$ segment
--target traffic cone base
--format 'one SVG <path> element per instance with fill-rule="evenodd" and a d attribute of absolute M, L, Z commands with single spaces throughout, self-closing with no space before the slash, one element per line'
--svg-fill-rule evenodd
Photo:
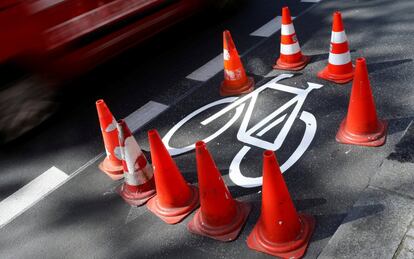
<path fill-rule="evenodd" d="M 189 185 L 192 192 L 191 198 L 186 206 L 173 208 L 166 208 L 161 206 L 158 199 L 157 195 L 150 199 L 147 204 L 147 208 L 161 219 L 168 224 L 175 224 L 180 222 L 194 210 L 199 204 L 199 193 L 197 187 Z"/>
<path fill-rule="evenodd" d="M 304 214 L 298 214 L 301 225 L 301 230 L 298 237 L 294 241 L 283 243 L 275 243 L 268 240 L 265 237 L 261 232 L 261 228 L 256 225 L 251 233 L 247 239 L 247 243 L 250 248 L 258 251 L 283 258 L 300 258 L 304 255 L 309 243 L 312 234 L 315 227 L 315 220 L 312 216 Z"/>
<path fill-rule="evenodd" d="M 227 83 L 227 81 L 223 80 L 220 87 L 220 95 L 223 96 L 230 96 L 235 95 L 246 94 L 252 92 L 254 89 L 255 83 L 253 78 L 251 77 L 247 77 L 247 80 L 245 84 L 238 86 L 238 88 L 230 87 L 229 86 Z"/>
<path fill-rule="evenodd" d="M 122 164 L 120 165 L 114 165 L 107 157 L 98 165 L 99 169 L 107 175 L 113 180 L 116 181 L 121 179 L 124 177 L 123 174 L 123 168 Z"/>
<path fill-rule="evenodd" d="M 317 73 L 317 75 L 319 78 L 334 82 L 340 84 L 344 84 L 349 82 L 352 81 L 352 80 L 354 76 L 354 68 L 352 68 L 352 72 L 348 73 L 340 74 L 335 74 L 330 72 L 328 66 L 326 66 L 323 70 Z"/>
<path fill-rule="evenodd" d="M 156 194 L 155 187 L 154 178 L 152 178 L 152 179 L 145 183 L 140 186 L 139 186 L 138 190 L 134 192 L 129 190 L 127 188 L 125 183 L 121 185 L 117 188 L 117 192 L 129 205 L 136 206 L 140 206 L 144 204 L 151 198 Z"/>
<path fill-rule="evenodd" d="M 293 71 L 297 71 L 301 70 L 310 62 L 311 58 L 308 56 L 302 55 L 301 59 L 299 62 L 289 63 L 282 61 L 281 58 L 278 58 L 275 65 L 273 65 L 273 69 L 284 70 Z"/>
<path fill-rule="evenodd" d="M 388 124 L 387 121 L 382 120 L 378 120 L 378 130 L 375 132 L 369 134 L 361 135 L 352 134 L 346 130 L 346 117 L 342 122 L 340 126 L 339 130 L 336 136 L 336 139 L 339 143 L 356 145 L 374 147 L 381 146 L 385 143 L 386 139 L 387 128 Z"/>
<path fill-rule="evenodd" d="M 226 242 L 235 240 L 239 234 L 244 225 L 251 210 L 251 204 L 238 201 L 234 201 L 236 202 L 237 210 L 236 216 L 233 221 L 226 225 L 222 226 L 210 226 L 202 221 L 201 209 L 197 210 L 194 217 L 188 224 L 188 230 L 193 233 L 196 234 L 212 238 L 217 240 Z"/>

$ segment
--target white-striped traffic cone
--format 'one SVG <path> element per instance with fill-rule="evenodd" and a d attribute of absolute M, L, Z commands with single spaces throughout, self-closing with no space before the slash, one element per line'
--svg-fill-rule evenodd
<path fill-rule="evenodd" d="M 354 68 L 352 64 L 348 43 L 343 24 L 340 11 L 336 11 L 333 15 L 333 22 L 331 40 L 330 50 L 328 64 L 324 69 L 317 74 L 317 76 L 323 79 L 337 83 L 341 84 L 346 83 L 352 80 L 354 75 Z"/>
<path fill-rule="evenodd" d="M 111 112 L 104 101 L 101 99 L 96 101 L 96 106 L 105 148 L 106 152 L 106 157 L 99 165 L 100 170 L 107 174 L 110 178 L 114 180 L 120 180 L 123 176 L 123 170 L 120 150 L 118 138 L 118 133 L 116 125 L 116 121 Z"/>
<path fill-rule="evenodd" d="M 239 95 L 249 93 L 254 90 L 254 81 L 252 77 L 247 76 L 244 68 L 237 51 L 236 47 L 228 30 L 223 31 L 223 48 L 224 70 L 224 79 L 221 84 L 220 89 L 220 95 L 223 96 Z"/>
<path fill-rule="evenodd" d="M 142 205 L 155 195 L 155 183 L 153 175 L 153 168 L 147 160 L 138 144 L 124 120 L 120 120 L 117 125 L 119 136 L 119 142 L 121 147 L 123 168 L 124 172 L 124 182 L 117 191 L 123 199 L 129 204 L 134 206 L 138 206 Z"/>
<path fill-rule="evenodd" d="M 291 17 L 290 12 L 288 7 L 283 7 L 282 10 L 281 40 L 280 49 L 280 55 L 273 67 L 275 69 L 295 71 L 303 69 L 310 61 L 310 57 L 303 55 L 297 38 Z"/>

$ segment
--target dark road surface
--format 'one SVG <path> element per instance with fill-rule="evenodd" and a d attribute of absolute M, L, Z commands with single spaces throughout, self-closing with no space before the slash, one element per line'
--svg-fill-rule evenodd
<path fill-rule="evenodd" d="M 243 115 L 225 132 L 207 144 L 233 196 L 252 203 L 254 208 L 239 238 L 232 243 L 223 243 L 190 234 L 185 226 L 193 214 L 177 225 L 166 225 L 144 207 L 136 208 L 128 206 L 113 190 L 119 183 L 113 182 L 97 169 L 104 152 L 95 109 L 95 100 L 103 97 L 116 118 L 123 118 L 151 102 L 168 108 L 151 122 L 136 131 L 135 136 L 143 149 L 148 151 L 147 129 L 157 128 L 162 136 L 186 116 L 201 107 L 219 99 L 218 87 L 222 79 L 222 71 L 205 82 L 185 78 L 222 52 L 222 29 L 230 30 L 249 75 L 255 78 L 256 90 L 283 72 L 270 69 L 279 51 L 279 31 L 268 38 L 249 35 L 281 13 L 280 8 L 286 4 L 290 7 L 299 41 L 304 53 L 312 56 L 312 62 L 304 70 L 278 82 L 283 85 L 305 90 L 309 82 L 324 85 L 308 94 L 281 148 L 276 152 L 281 165 L 286 162 L 304 137 L 308 125 L 301 115 L 312 114 L 316 120 L 316 132 L 304 154 L 285 172 L 284 176 L 297 209 L 315 215 L 317 224 L 305 258 L 317 258 L 379 166 L 392 149 L 413 117 L 414 95 L 414 72 L 412 43 L 414 32 L 412 10 L 414 4 L 411 0 L 393 1 L 324 1 L 317 3 L 302 3 L 298 1 L 249 1 L 234 14 L 225 18 L 213 18 L 207 14 L 162 34 L 72 83 L 73 89 L 65 100 L 59 113 L 39 128 L 21 139 L 1 148 L 0 153 L 0 201 L 5 199 L 53 166 L 70 176 L 64 184 L 19 216 L 0 229 L 0 258 L 159 258 L 163 257 L 186 258 L 260 258 L 268 256 L 248 249 L 245 240 L 256 222 L 260 212 L 260 187 L 245 188 L 229 177 L 232 160 L 245 147 L 249 149 L 240 161 L 240 171 L 244 176 L 254 178 L 261 176 L 263 148 L 237 140 L 237 133 L 242 123 Z M 360 55 L 366 57 L 379 117 L 389 120 L 389 132 L 386 144 L 378 149 L 338 144 L 335 140 L 337 130 L 346 113 L 351 84 L 337 85 L 318 79 L 315 74 L 327 64 L 332 14 L 336 9 L 342 12 L 353 60 Z M 202 126 L 200 122 L 224 108 L 223 104 L 200 114 L 181 127 L 171 138 L 170 146 L 183 147 L 208 136 L 220 128 L 235 114 L 234 109 L 208 126 Z M 279 90 L 266 89 L 258 97 L 249 125 L 250 127 L 291 99 L 293 95 Z M 191 183 L 197 182 L 194 150 L 173 157 L 185 177 Z M 282 126 L 276 126 L 274 130 L 264 134 L 262 138 L 272 142 Z"/>

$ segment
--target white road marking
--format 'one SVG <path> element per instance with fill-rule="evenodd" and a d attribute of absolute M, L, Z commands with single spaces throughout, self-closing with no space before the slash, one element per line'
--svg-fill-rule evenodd
<path fill-rule="evenodd" d="M 255 31 L 250 34 L 250 36 L 267 37 L 269 37 L 278 31 L 281 27 L 281 16 L 278 16 L 276 17 L 265 24 Z"/>
<path fill-rule="evenodd" d="M 128 126 L 132 132 L 134 132 L 143 126 L 161 113 L 166 110 L 169 106 L 164 104 L 153 101 L 149 101 L 149 102 L 132 113 L 125 118 L 125 120 L 128 125 Z"/>
<path fill-rule="evenodd" d="M 275 33 L 281 29 L 281 16 L 278 16 L 276 17 L 265 24 L 250 34 L 250 36 L 266 37 L 266 38 L 271 36 Z M 292 17 L 293 21 L 296 17 Z"/>
<path fill-rule="evenodd" d="M 214 58 L 206 63 L 206 64 L 202 66 L 187 76 L 185 78 L 203 82 L 205 82 L 206 81 L 215 75 L 222 70 L 223 70 L 223 54 L 220 54 Z"/>
<path fill-rule="evenodd" d="M 317 3 L 321 1 L 322 0 L 301 0 L 301 2 L 308 3 Z"/>
<path fill-rule="evenodd" d="M 48 170 L 5 199 L 0 202 L 0 228 L 1 228 L 35 204 L 40 200 L 44 198 L 48 193 L 52 191 L 69 177 L 66 173 L 53 166 Z"/>

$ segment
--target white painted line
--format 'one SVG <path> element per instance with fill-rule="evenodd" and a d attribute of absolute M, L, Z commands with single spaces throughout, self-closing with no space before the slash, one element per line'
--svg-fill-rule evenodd
<path fill-rule="evenodd" d="M 275 33 L 281 29 L 281 16 L 278 16 L 276 17 L 265 24 L 250 34 L 250 36 L 266 37 L 266 38 L 271 36 Z M 292 21 L 293 20 L 297 17 L 292 17 Z"/>
<path fill-rule="evenodd" d="M 168 106 L 164 104 L 153 101 L 149 101 L 149 102 L 132 113 L 125 118 L 125 120 L 128 125 L 128 126 L 132 132 L 134 132 L 143 126 L 161 113 L 166 110 L 169 106 Z"/>
<path fill-rule="evenodd" d="M 35 204 L 46 196 L 49 192 L 53 190 L 63 182 L 69 177 L 67 174 L 55 167 L 51 167 L 51 168 L 8 197 L 0 202 L 0 228 L 1 228 Z"/>
<path fill-rule="evenodd" d="M 317 3 L 321 1 L 322 0 L 301 0 L 301 2 L 308 3 Z"/>
<path fill-rule="evenodd" d="M 223 56 L 224 55 L 220 54 L 214 58 L 201 67 L 196 70 L 187 76 L 185 78 L 203 82 L 205 82 L 206 81 L 215 75 L 222 70 L 223 70 Z"/>
<path fill-rule="evenodd" d="M 281 27 L 281 16 L 278 16 L 276 17 L 265 24 L 255 31 L 250 34 L 250 36 L 267 37 L 269 37 L 278 31 Z"/>

